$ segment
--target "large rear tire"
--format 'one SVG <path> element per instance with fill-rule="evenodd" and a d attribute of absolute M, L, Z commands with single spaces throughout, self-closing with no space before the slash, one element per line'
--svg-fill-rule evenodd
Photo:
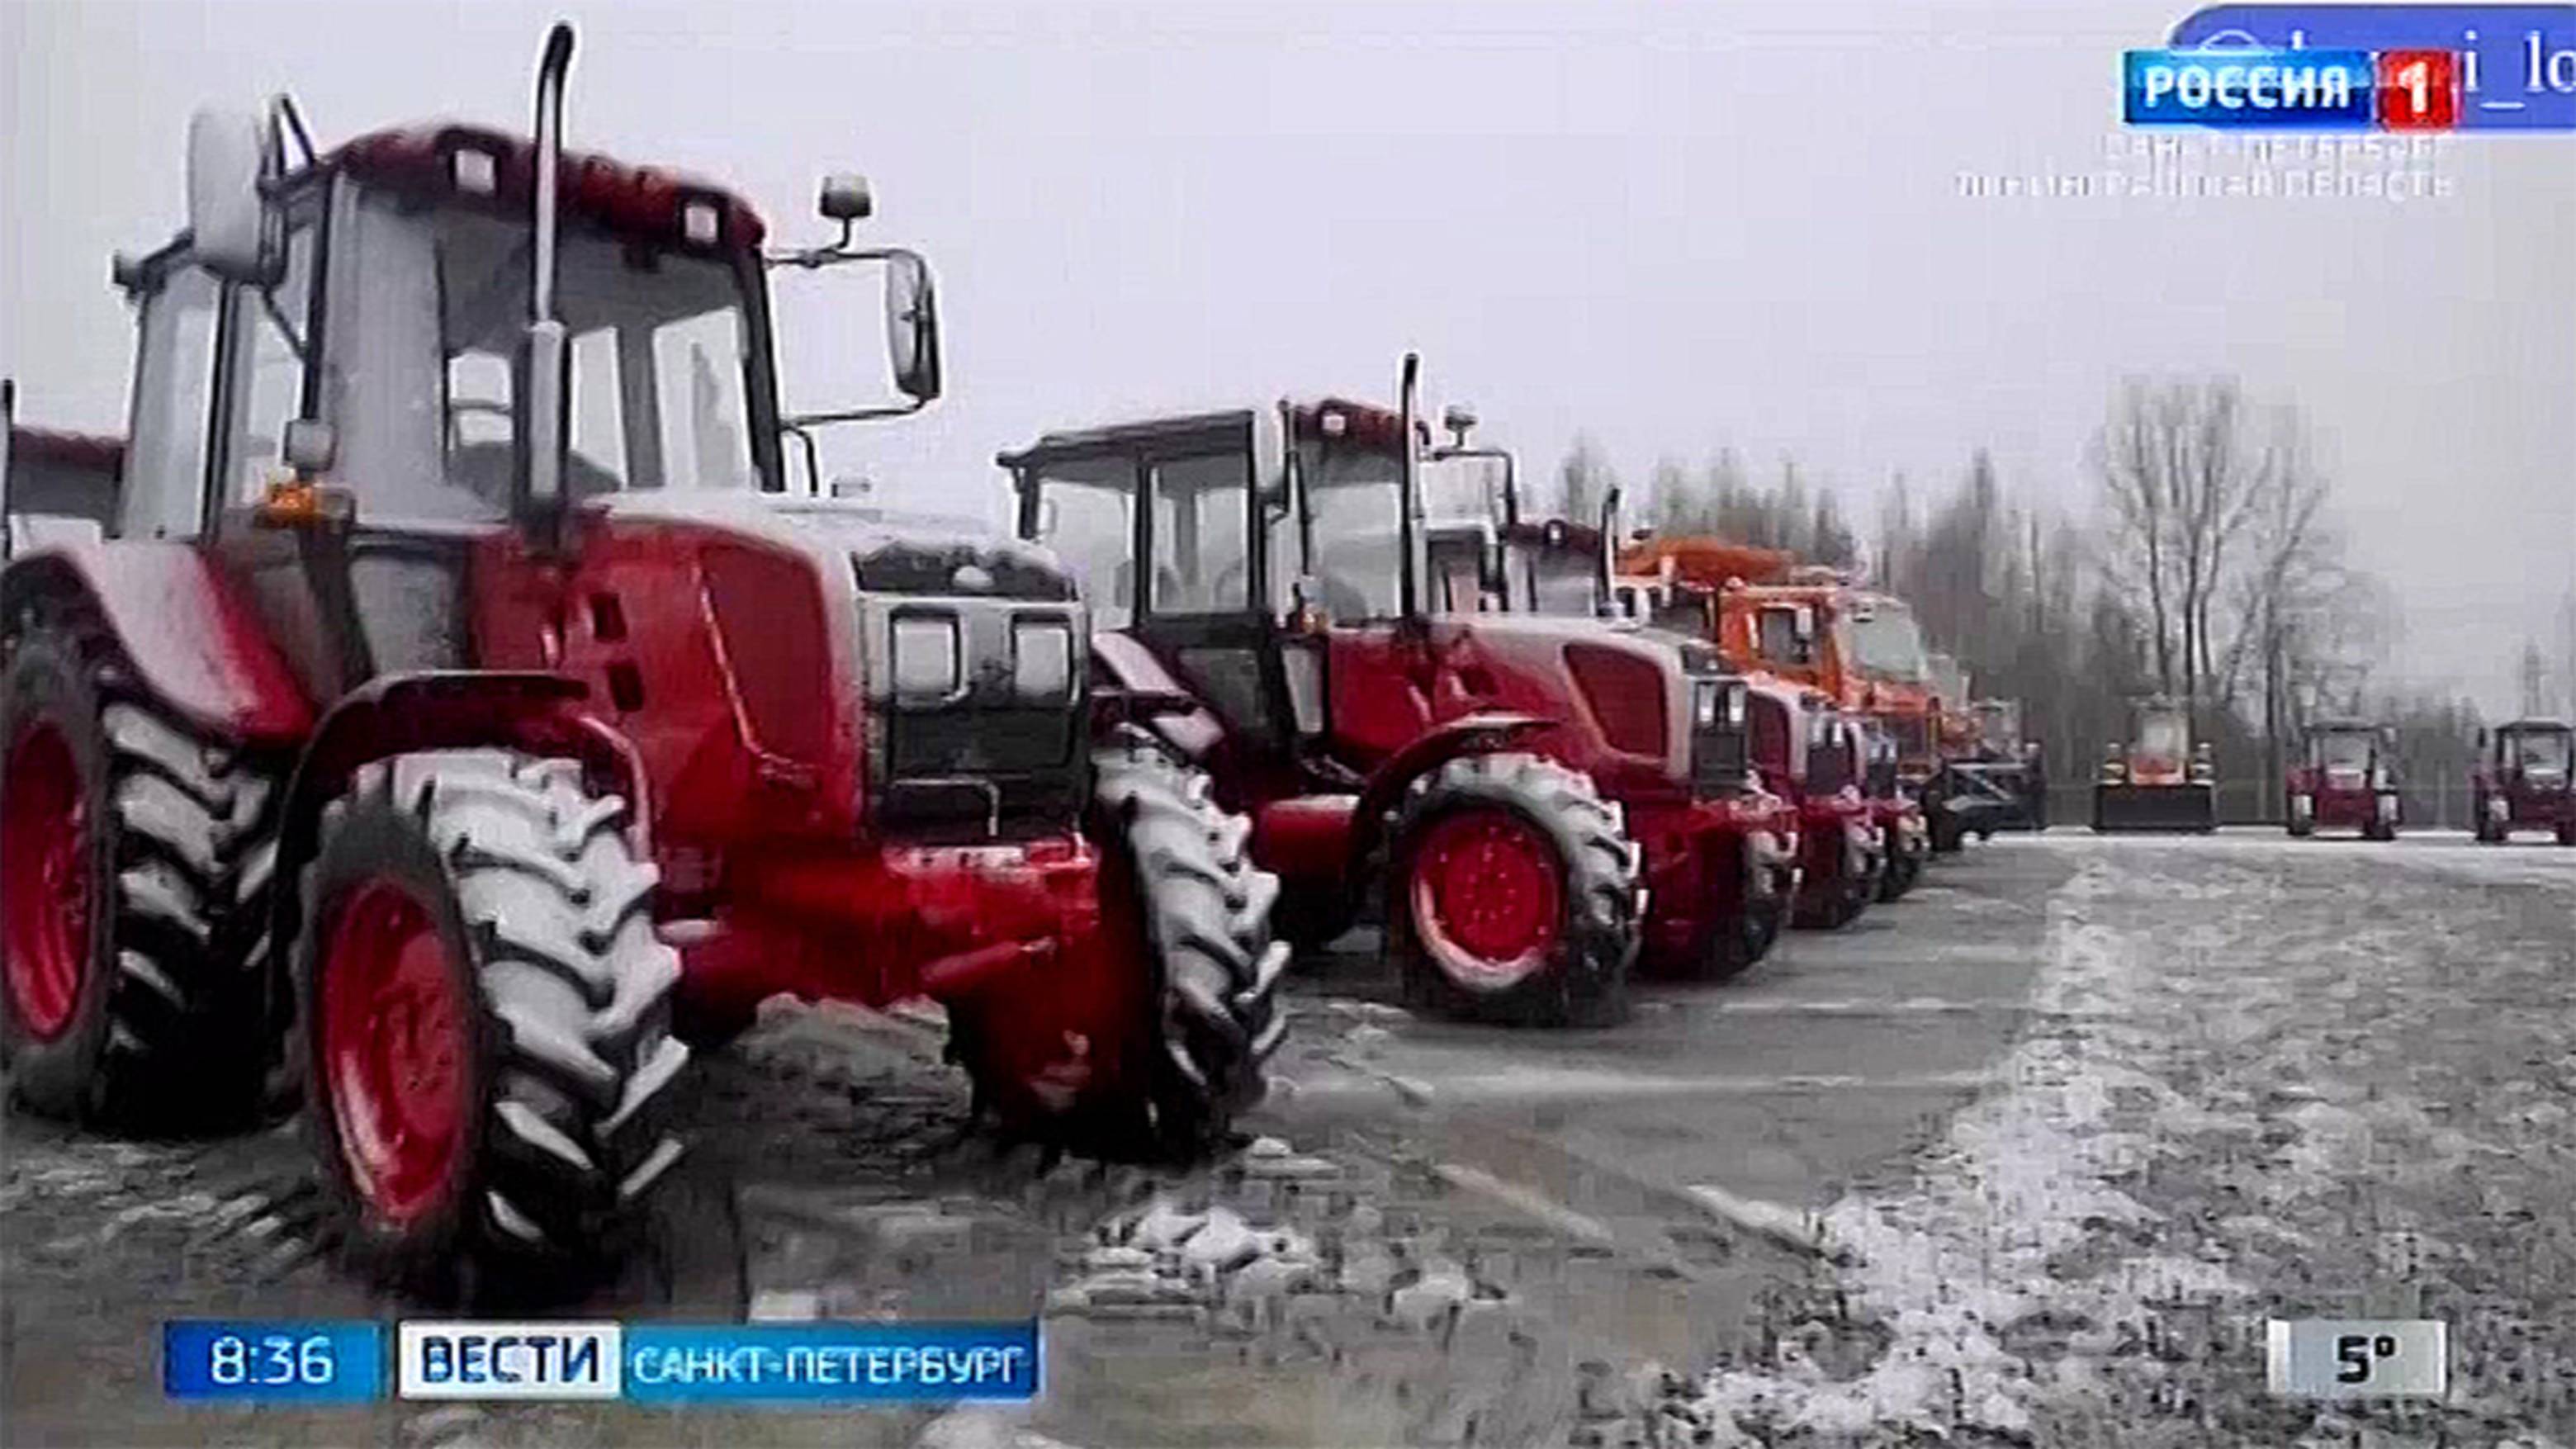
<path fill-rule="evenodd" d="M 669 1029 L 678 957 L 655 934 L 649 908 L 658 877 L 623 836 L 624 802 L 586 790 L 578 764 L 496 750 L 441 750 L 369 764 L 325 814 L 318 853 L 304 875 L 301 936 L 295 952 L 307 1129 L 352 1257 L 371 1272 L 435 1292 L 455 1291 L 493 1264 L 579 1282 L 623 1254 L 682 1147 L 668 1128 L 670 1089 L 690 1055 Z"/>
<path fill-rule="evenodd" d="M 268 813 L 275 793 L 268 775 L 235 752 L 193 737 L 151 701 L 124 690 L 112 647 L 92 632 L 41 624 L 17 642 L 0 695 L 0 1040 L 15 1095 L 34 1111 L 97 1125 L 150 1132 L 234 1127 L 256 1112 L 273 1048 L 259 973 L 274 836 Z"/>
<path fill-rule="evenodd" d="M 1476 1019 L 1551 1026 L 1607 1024 L 1626 1015 L 1628 975 L 1639 951 L 1639 851 L 1588 778 L 1553 762 L 1526 754 L 1486 754 L 1449 760 L 1412 794 L 1394 826 L 1386 908 L 1387 941 L 1411 1000 L 1446 1013 Z"/>

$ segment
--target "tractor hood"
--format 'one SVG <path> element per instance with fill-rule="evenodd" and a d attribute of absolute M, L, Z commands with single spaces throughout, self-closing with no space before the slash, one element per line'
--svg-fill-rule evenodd
<path fill-rule="evenodd" d="M 1434 634 L 1455 657 L 1477 656 L 1513 674 L 1571 685 L 1597 735 L 1618 754 L 1652 756 L 1666 775 L 1683 780 L 1696 775 L 1695 763 L 1714 743 L 1694 739 L 1694 690 L 1726 673 L 1716 651 L 1676 634 L 1621 622 L 1522 614 L 1445 616 L 1434 622 Z M 1728 769 L 1741 769 L 1739 752 Z M 1656 747 L 1640 748 L 1651 737 Z"/>
<path fill-rule="evenodd" d="M 603 500 L 599 506 L 611 519 L 687 522 L 739 532 L 774 546 L 804 552 L 821 563 L 848 558 L 860 590 L 876 592 L 1069 602 L 1075 598 L 1075 582 L 1050 552 L 971 518 L 889 509 L 839 500 L 744 493 L 630 493 Z"/>

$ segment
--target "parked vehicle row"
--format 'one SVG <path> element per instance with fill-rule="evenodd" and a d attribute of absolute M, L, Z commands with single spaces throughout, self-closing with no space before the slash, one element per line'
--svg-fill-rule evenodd
<path fill-rule="evenodd" d="M 1717 980 L 1764 958 L 1787 924 L 1833 930 L 1910 891 L 1936 850 L 2032 820 L 2037 755 L 1934 668 L 1904 602 L 1766 550 L 1625 535 L 1615 492 L 1598 519 L 1524 517 L 1509 453 L 1471 446 L 1463 408 L 1434 445 L 1409 356 L 1389 405 L 1323 397 L 1053 430 L 1000 456 L 1016 509 L 1011 533 L 822 496 L 815 433 L 928 406 L 943 388 L 927 262 L 855 240 L 874 203 L 855 177 L 824 182 L 825 244 L 772 248 L 763 218 L 722 185 L 563 149 L 571 30 L 557 26 L 538 65 L 535 138 L 452 124 L 379 131 L 318 152 L 290 102 L 192 125 L 186 228 L 115 275 L 138 315 L 129 437 L 89 441 L 15 429 L 0 473 L 0 1052 L 21 1105 L 112 1130 L 227 1127 L 295 1109 L 355 1256 L 399 1281 L 448 1285 L 490 1263 L 582 1274 L 620 1256 L 684 1149 L 669 1106 L 692 1057 L 745 1031 L 767 998 L 939 1002 L 979 1108 L 998 1128 L 1116 1153 L 1189 1158 L 1226 1140 L 1286 1031 L 1275 993 L 1291 961 L 1372 915 L 1413 1002 L 1453 1016 L 1554 1027 L 1617 1022 L 1635 969 Z M 782 271 L 880 286 L 897 403 L 783 414 L 776 328 L 769 277 Z M 2151 706 L 2098 790 L 2095 824 L 2212 825 L 2210 760 L 2179 710 Z M 2499 729 L 2478 786 L 2481 838 L 2541 827 L 2576 842 L 2566 726 L 2527 720 Z M 2293 783 L 2293 828 L 2398 825 L 2377 733 L 2321 729 Z M 1499 465 L 1463 508 L 1427 504 L 1429 482 Z"/>

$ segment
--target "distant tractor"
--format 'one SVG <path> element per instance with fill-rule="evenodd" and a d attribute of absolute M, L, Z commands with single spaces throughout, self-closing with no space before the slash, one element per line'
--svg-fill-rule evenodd
<path fill-rule="evenodd" d="M 2393 734 L 2385 727 L 2359 720 L 2337 719 L 2313 723 L 2303 731 L 2297 759 L 2284 773 L 2287 833 L 2304 838 L 2320 830 L 2358 830 L 2367 840 L 2394 841 L 2401 823 L 2400 781 L 2395 767 Z"/>
<path fill-rule="evenodd" d="M 1858 919 L 1878 896 L 1885 857 L 1878 813 L 1863 793 L 1865 764 L 1860 728 L 1819 691 L 1759 677 L 1751 690 L 1752 756 L 1767 786 L 1790 799 L 1798 812 L 1798 876 L 1789 920 L 1803 929 L 1838 929 Z"/>
<path fill-rule="evenodd" d="M 2130 742 L 2109 745 L 2095 788 L 2091 823 L 2095 832 L 2176 832 L 2209 833 L 2217 827 L 2215 764 L 2208 742 L 2194 742 L 2191 717 L 2184 707 L 2159 697 L 2134 708 Z"/>
<path fill-rule="evenodd" d="M 353 1256 L 402 1280 L 603 1267 L 640 1225 L 683 1148 L 670 1109 L 691 1049 L 741 1031 L 774 993 L 882 1004 L 923 995 L 947 1006 L 953 1050 L 991 1116 L 1123 1152 L 1186 1155 L 1218 1141 L 1280 1036 L 1266 914 L 1275 890 L 1198 774 L 1138 740 L 1088 682 L 1086 614 L 1059 566 L 1006 538 L 911 528 L 825 498 L 783 498 L 782 434 L 904 406 L 781 417 L 767 272 L 866 263 L 883 278 L 896 389 L 919 407 L 940 391 L 931 291 L 919 256 L 849 247 L 865 188 L 826 183 L 838 244 L 766 254 L 758 214 L 716 185 L 560 150 L 571 29 L 555 28 L 539 68 L 536 142 L 461 124 L 379 132 L 286 166 L 295 113 L 200 115 L 191 131 L 190 224 L 167 248 L 117 271 L 141 311 L 125 484 L 108 538 L 30 548 L 0 572 L 0 1048 L 16 1098 L 47 1114 L 145 1130 L 230 1120 L 254 1110 L 282 1060 Z"/>
<path fill-rule="evenodd" d="M 99 538 L 115 519 L 124 458 L 122 439 L 28 427 L 12 422 L 7 426 L 5 454 L 0 454 L 0 487 L 8 501 L 6 552 L 13 554 L 59 538 Z M 0 412 L 14 412 L 13 396 Z M 15 385 L 4 385 L 0 391 L 13 394 Z"/>
<path fill-rule="evenodd" d="M 1414 1000 L 1455 1014 L 1537 1024 L 1601 1023 L 1622 1014 L 1629 970 L 1640 953 L 1675 970 L 1719 975 L 1739 965 L 1772 877 L 1761 839 L 1779 804 L 1746 788 L 1744 689 L 1710 650 L 1634 628 L 1520 612 L 1476 612 L 1464 579 L 1442 596 L 1431 585 L 1420 472 L 1430 440 L 1417 418 L 1417 360 L 1406 358 L 1396 410 L 1330 398 L 1050 433 L 999 459 L 1015 478 L 1024 533 L 1072 565 L 1101 629 L 1098 657 L 1133 698 L 1158 700 L 1155 728 L 1217 779 L 1220 799 L 1254 817 L 1254 858 L 1284 881 L 1280 927 L 1311 946 L 1338 936 L 1374 896 L 1382 906 L 1388 948 Z"/>
<path fill-rule="evenodd" d="M 2484 843 L 2503 843 L 2516 831 L 2552 831 L 2559 845 L 2576 845 L 2576 733 L 2567 722 L 2527 718 L 2479 732 L 2480 757 L 2471 777 L 2475 838 Z"/>
<path fill-rule="evenodd" d="M 1932 851 L 1925 811 L 1906 791 L 1900 772 L 1900 746 L 1883 721 L 1864 716 L 1857 720 L 1868 763 L 1863 790 L 1878 830 L 1882 863 L 1876 899 L 1890 903 L 1906 895 L 1920 878 Z"/>

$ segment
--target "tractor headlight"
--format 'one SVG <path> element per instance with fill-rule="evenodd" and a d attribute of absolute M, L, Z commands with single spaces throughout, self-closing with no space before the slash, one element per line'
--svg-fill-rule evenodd
<path fill-rule="evenodd" d="M 1694 728 L 1707 730 L 1717 725 L 1722 712 L 1721 697 L 1725 689 L 1717 680 L 1700 680 L 1695 683 L 1693 703 Z"/>
<path fill-rule="evenodd" d="M 897 617 L 891 626 L 892 680 L 897 701 L 907 705 L 935 705 L 947 702 L 959 693 L 962 681 L 962 649 L 956 617 L 946 614 Z"/>

